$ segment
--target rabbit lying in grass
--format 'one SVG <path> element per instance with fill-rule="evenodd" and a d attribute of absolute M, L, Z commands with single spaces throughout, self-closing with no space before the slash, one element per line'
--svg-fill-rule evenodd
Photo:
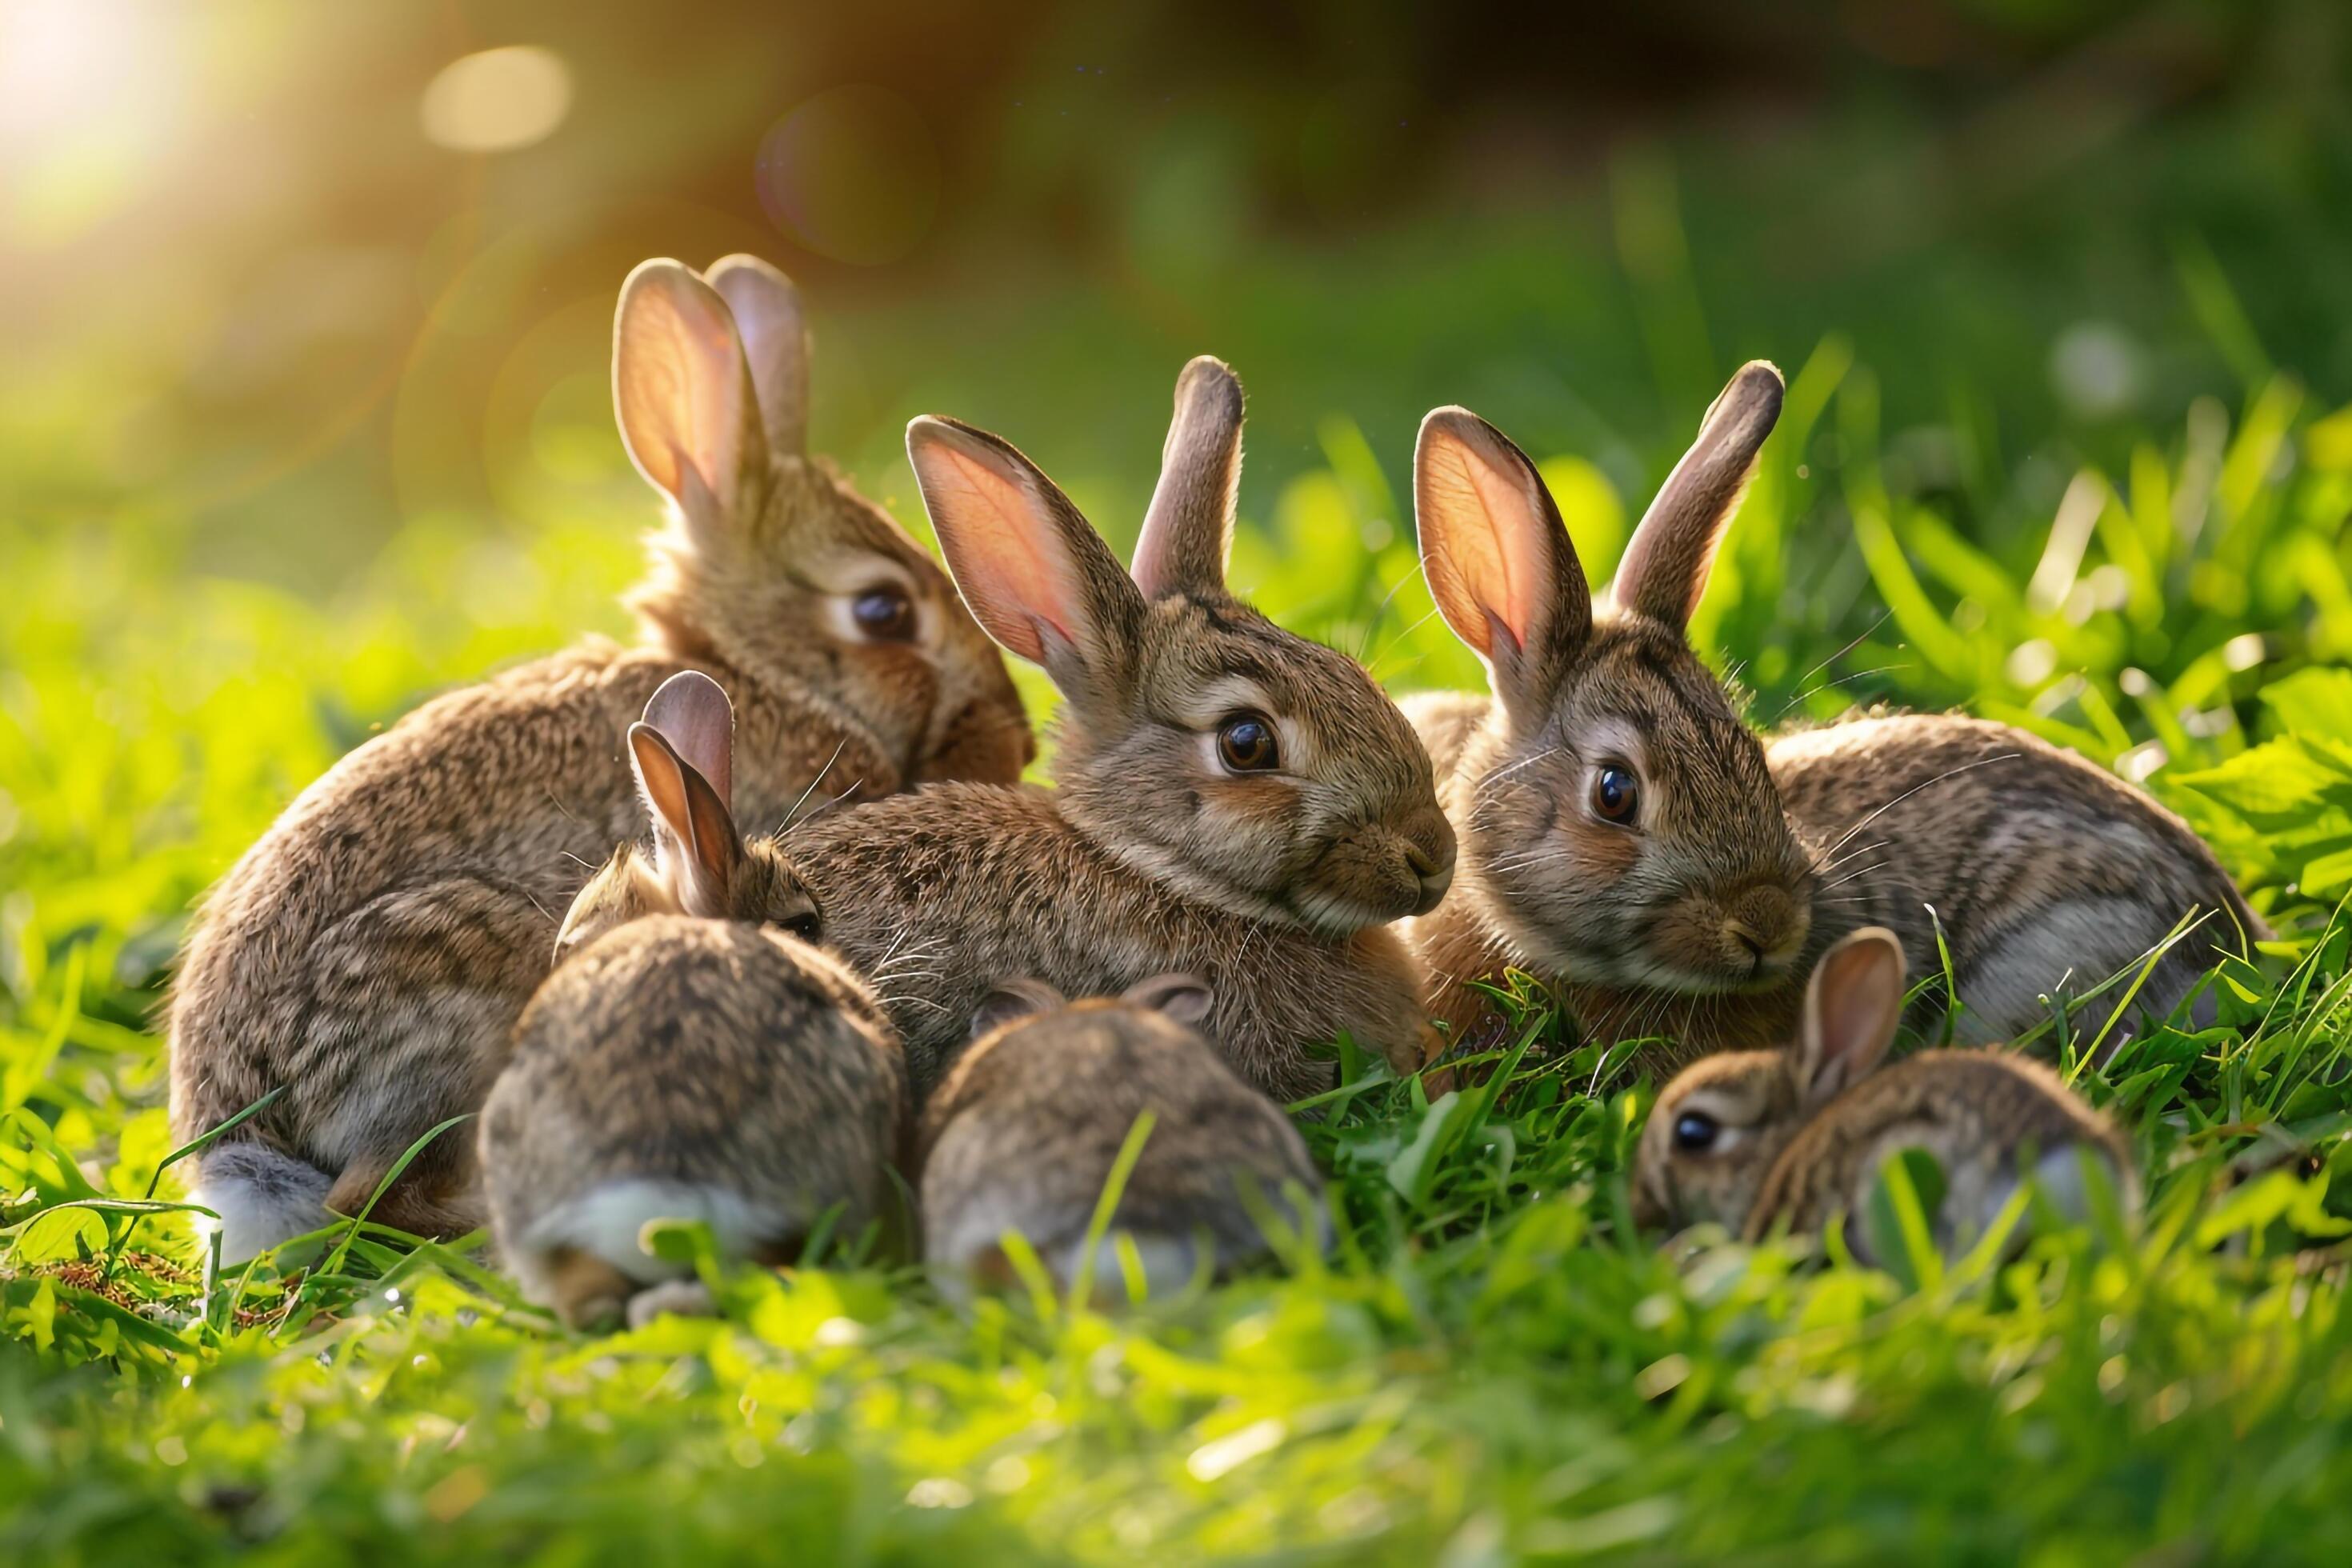
<path fill-rule="evenodd" d="M 725 1251 L 771 1263 L 786 1262 L 829 1213 L 847 1235 L 890 1213 L 888 1165 L 899 1156 L 908 1111 L 899 1044 L 865 984 L 814 943 L 822 927 L 816 905 L 768 839 L 743 840 L 722 793 L 732 772 L 729 700 L 709 678 L 689 670 L 665 682 L 628 736 L 632 760 L 654 831 L 654 865 L 625 844 L 577 896 L 563 922 L 555 973 L 535 992 L 516 1026 L 511 1059 L 488 1095 L 478 1139 L 484 1189 L 500 1253 L 530 1295 L 581 1328 L 690 1303 L 698 1288 L 638 1245 L 644 1224 L 663 1217 L 705 1221 Z"/>
<path fill-rule="evenodd" d="M 1006 647 L 1044 667 L 1065 695 L 1055 792 L 953 784 L 824 816 L 793 830 L 788 853 L 829 912 L 828 940 L 874 981 L 906 1042 L 919 1099 L 937 1080 L 984 998 L 1009 978 L 1035 977 L 1070 995 L 1110 994 L 1162 972 L 1196 973 L 1214 996 L 1205 1031 L 1250 1084 L 1284 1100 L 1324 1087 L 1329 1071 L 1307 1048 L 1347 1029 L 1360 1044 L 1409 1067 L 1421 1060 L 1429 1034 L 1412 960 L 1385 922 L 1433 908 L 1448 884 L 1454 848 L 1421 746 L 1401 713 L 1356 661 L 1283 630 L 1226 592 L 1223 579 L 1240 460 L 1242 388 L 1223 364 L 1203 357 L 1188 364 L 1131 577 L 1051 479 L 1002 439 L 947 420 L 920 418 L 908 428 L 909 453 L 950 570 L 980 623 Z"/>
<path fill-rule="evenodd" d="M 632 598 L 646 634 L 634 648 L 595 641 L 432 701 L 352 752 L 303 793 L 211 894 L 182 962 L 171 1010 L 173 1128 L 190 1140 L 278 1089 L 283 1097 L 200 1155 L 194 1198 L 219 1212 L 223 1258 L 236 1261 L 362 1205 L 409 1145 L 439 1121 L 481 1105 L 522 1005 L 548 972 L 559 915 L 590 866 L 635 830 L 635 805 L 614 743 L 662 682 L 687 667 L 713 673 L 737 701 L 735 806 L 751 823 L 776 826 L 814 786 L 862 799 L 941 777 L 1011 783 L 1033 753 L 1026 719 L 998 654 L 967 615 L 950 583 L 910 536 L 805 451 L 806 365 L 799 301 L 789 282 L 763 263 L 737 256 L 699 277 L 674 261 L 646 262 L 625 284 L 615 325 L 616 411 L 632 459 L 670 501 L 672 526 L 654 542 L 652 575 Z M 421 1154 L 373 1210 L 376 1219 L 417 1234 L 452 1236 L 478 1223 L 469 1139 L 446 1136 Z"/>
<path fill-rule="evenodd" d="M 1894 932 L 1872 927 L 1848 936 L 1826 953 L 1809 981 L 1795 1043 L 1785 1049 L 1724 1053 L 1697 1060 L 1662 1090 L 1639 1144 L 1634 1178 L 1635 1216 L 1645 1226 L 1717 1221 L 1756 1241 L 1780 1225 L 1809 1234 L 1844 1215 L 1847 1247 L 1861 1262 L 1878 1263 L 1860 1218 L 1887 1162 L 1907 1149 L 1923 1149 L 1939 1162 L 1947 1186 L 1930 1221 L 1937 1245 L 1950 1256 L 1975 1243 L 2028 1178 L 2069 1218 L 2087 1218 L 2091 1203 L 2085 1161 L 2096 1164 L 2126 1209 L 2137 1208 L 2137 1187 L 2131 1148 L 2108 1119 L 2088 1108 L 2042 1064 L 1998 1049 L 1928 1050 L 1882 1067 L 1899 1026 L 1906 987 L 1903 950 Z"/>
<path fill-rule="evenodd" d="M 1119 1197 L 1111 1225 L 1130 1236 L 1150 1289 L 1160 1293 L 1265 1253 L 1260 1211 L 1323 1242 L 1328 1220 L 1316 1202 L 1323 1185 L 1297 1130 L 1280 1109 L 1238 1079 L 1194 1027 L 1214 1004 L 1207 985 L 1189 974 L 1148 978 L 1118 999 L 1071 1003 L 1038 982 L 1014 983 L 990 998 L 975 1021 L 976 1038 L 931 1097 L 922 1116 L 920 1189 L 928 1259 L 955 1279 L 972 1276 L 1009 1282 L 1012 1274 L 998 1242 L 1007 1230 L 1023 1234 L 1061 1284 L 1069 1285 L 1084 1264 L 1089 1223 L 1129 1129 L 1147 1110 L 1156 1119 Z M 1092 1264 L 1097 1289 L 1117 1295 L 1123 1282 L 1117 1249 L 1108 1237 Z M 1255 1212 L 1243 1186 L 1254 1187 L 1265 1208 Z"/>
<path fill-rule="evenodd" d="M 2206 928 L 2160 963 L 2146 995 L 2153 1009 L 2168 1009 L 2222 951 L 2263 930 L 2205 844 L 2139 790 L 2018 730 L 1950 714 L 1865 720 L 1759 741 L 1684 635 L 1718 542 L 1782 401 L 1778 372 L 1757 363 L 1735 376 L 1634 533 L 1606 605 L 1596 610 L 1561 519 L 1530 461 L 1500 433 L 1461 408 L 1430 414 L 1416 455 L 1416 507 L 1426 574 L 1441 613 L 1490 668 L 1492 698 L 1432 693 L 1406 705 L 1434 757 L 1463 849 L 1455 892 L 1411 934 L 1431 973 L 1433 1008 L 1465 1047 L 1491 1045 L 1496 1023 L 1475 985 L 1517 967 L 1555 985 L 1587 1028 L 1605 1038 L 1670 1037 L 1694 1051 L 1786 1038 L 1811 960 L 1843 934 L 1874 922 L 1898 931 L 1916 971 L 1940 970 L 1932 906 L 1949 946 L 1969 1039 L 2008 1038 L 2046 1016 L 2040 1001 L 2069 976 L 2087 987 L 2154 949 L 2192 908 L 2210 913 Z"/>

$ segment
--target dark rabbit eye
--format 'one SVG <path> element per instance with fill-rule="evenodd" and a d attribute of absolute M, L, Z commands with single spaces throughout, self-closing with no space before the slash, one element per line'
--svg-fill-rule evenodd
<path fill-rule="evenodd" d="M 822 936 L 822 922 L 818 914 L 813 910 L 807 912 L 767 922 L 771 929 L 778 930 L 804 942 L 816 943 Z"/>
<path fill-rule="evenodd" d="M 1275 770 L 1280 765 L 1277 743 L 1272 723 L 1258 714 L 1244 712 L 1227 719 L 1217 731 L 1219 758 L 1231 772 L 1241 773 Z"/>
<path fill-rule="evenodd" d="M 1714 1145 L 1720 1134 L 1720 1127 L 1714 1118 L 1702 1112 L 1685 1111 L 1676 1118 L 1673 1129 L 1673 1138 L 1676 1150 L 1686 1152 L 1704 1152 Z"/>
<path fill-rule="evenodd" d="M 1629 769 L 1612 764 L 1603 766 L 1595 773 L 1591 792 L 1591 807 L 1601 819 L 1630 826 L 1638 816 L 1639 793 L 1635 778 Z"/>
<path fill-rule="evenodd" d="M 905 642 L 913 640 L 918 631 L 918 616 L 911 598 L 903 591 L 890 587 L 875 587 L 857 595 L 851 605 L 852 616 L 860 632 L 875 641 Z"/>

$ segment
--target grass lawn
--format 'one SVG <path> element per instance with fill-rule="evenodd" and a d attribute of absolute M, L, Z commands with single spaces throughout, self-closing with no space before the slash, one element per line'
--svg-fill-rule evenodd
<path fill-rule="evenodd" d="M 2040 1237 L 2020 1258 L 1862 1271 L 1803 1238 L 1755 1249 L 1701 1235 L 1670 1255 L 1629 1226 L 1623 1172 L 1654 1083 L 1635 1048 L 1603 1059 L 1534 1016 L 1508 1074 L 1438 1102 L 1356 1058 L 1306 1129 L 1333 1182 L 1333 1255 L 1130 1311 L 1083 1310 L 1041 1289 L 953 1310 L 916 1276 L 865 1262 L 724 1281 L 729 1316 L 587 1342 L 557 1331 L 470 1254 L 357 1233 L 284 1278 L 263 1267 L 207 1295 L 172 1169 L 153 1009 L 190 902 L 300 785 L 418 696 L 617 620 L 650 504 L 589 399 L 546 493 L 509 490 L 505 522 L 426 511 L 320 594 L 212 573 L 175 521 L 130 503 L 10 522 L 0 613 L 0 1561 L 486 1559 L 660 1563 L 755 1552 L 793 1562 L 1395 1562 L 1465 1567 L 1520 1560 L 2344 1561 L 2352 1551 L 2352 594 L 2341 533 L 2352 496 L 2352 419 L 2269 363 L 2214 257 L 2187 242 L 2161 277 L 2221 347 L 2189 363 L 2185 416 L 2110 420 L 2073 444 L 1968 384 L 1938 413 L 1868 335 L 1725 343 L 1773 353 L 1791 374 L 1790 405 L 1696 625 L 1703 646 L 1751 692 L 1758 723 L 1832 716 L 1858 699 L 1969 710 L 2028 726 L 2140 780 L 2208 834 L 2281 935 L 2260 963 L 2214 974 L 2217 1027 L 2151 1030 L 2104 1069 L 2084 1065 L 2121 989 L 2060 998 L 2032 1045 L 2127 1126 L 2149 1182 L 2146 1222 Z M 1400 370 L 1379 377 L 1379 417 L 1230 350 L 1280 434 L 1246 481 L 1235 578 L 1288 624 L 1360 651 L 1399 687 L 1475 680 L 1476 668 L 1431 616 L 1396 500 L 1409 450 L 1387 405 L 1479 397 Z M 1517 410 L 1591 563 L 1607 563 L 1696 413 L 1647 412 L 1635 361 L 1568 405 L 1538 387 Z M 1132 528 L 1157 431 L 1092 452 L 1093 399 L 1143 383 L 1067 346 L 1105 307 L 1068 308 L 1048 375 L 973 417 L 1003 424 L 1096 510 Z M 1324 299 L 1304 299 L 1316 258 L 1269 258 L 1250 333 L 1272 360 L 1286 310 L 1336 337 L 1457 264 L 1418 239 L 1378 247 Z M 1544 237 L 1503 222 L 1454 234 L 1486 298 L 1549 288 Z M 886 419 L 849 451 L 870 491 L 913 511 Z M 1671 322 L 1685 278 L 1634 298 Z M 1512 428 L 1511 386 L 1496 381 L 1483 411 Z M 982 365 L 986 322 L 947 347 Z M 866 352 L 887 359 L 891 328 L 866 322 Z"/>

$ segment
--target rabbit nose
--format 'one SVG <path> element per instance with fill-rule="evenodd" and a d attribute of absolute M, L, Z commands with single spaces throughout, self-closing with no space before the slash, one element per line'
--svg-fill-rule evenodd
<path fill-rule="evenodd" d="M 1433 807 L 1417 816 L 1404 829 L 1406 865 L 1419 885 L 1420 901 L 1413 913 L 1423 914 L 1436 907 L 1450 886 L 1456 858 L 1456 839 L 1451 824 L 1442 811 Z"/>

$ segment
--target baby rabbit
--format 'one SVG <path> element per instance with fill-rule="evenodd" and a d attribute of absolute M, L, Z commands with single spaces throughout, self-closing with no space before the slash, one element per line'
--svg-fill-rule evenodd
<path fill-rule="evenodd" d="M 512 1059 L 489 1093 L 479 1125 L 478 1155 L 499 1251 L 531 1300 L 552 1306 L 569 1326 L 592 1330 L 698 1304 L 681 1267 L 653 1257 L 639 1243 L 646 1223 L 667 1217 L 706 1222 L 725 1251 L 768 1264 L 789 1264 L 822 1218 L 833 1213 L 844 1237 L 896 1212 L 888 1167 L 898 1152 L 906 1106 L 904 1065 L 896 1037 L 868 989 L 841 963 L 801 939 L 745 922 L 656 914 L 611 930 L 565 960 L 530 1000 L 515 1029 Z"/>
<path fill-rule="evenodd" d="M 1007 1231 L 1022 1232 L 1065 1286 L 1085 1262 L 1085 1236 L 1116 1158 L 1137 1117 L 1148 1109 L 1156 1120 L 1121 1193 L 1112 1227 L 1129 1233 L 1150 1289 L 1162 1292 L 1265 1254 L 1268 1241 L 1243 1193 L 1252 1183 L 1272 1214 L 1323 1241 L 1328 1238 L 1319 1179 L 1297 1131 L 1280 1109 L 1241 1081 L 1193 1027 L 1214 1005 L 1208 986 L 1188 974 L 1148 978 L 1118 999 L 1069 1003 L 1042 983 L 1014 982 L 989 998 L 974 1021 L 975 1043 L 957 1059 L 922 1114 L 920 1195 L 929 1262 L 961 1276 L 1010 1279 L 998 1239 Z M 1115 1247 L 1108 1237 L 1093 1264 L 1096 1286 L 1116 1293 L 1122 1279 Z M 1294 1211 L 1292 1193 L 1309 1201 Z"/>
<path fill-rule="evenodd" d="M 1646 1226 L 1717 1221 L 1757 1241 L 1780 1224 L 1811 1234 L 1843 1214 L 1849 1249 L 1864 1263 L 1878 1263 L 1859 1219 L 1886 1162 L 1907 1148 L 1921 1148 L 1938 1159 L 1948 1185 L 1932 1218 L 1937 1245 L 1950 1256 L 1966 1249 L 1990 1225 L 2029 1175 L 2061 1211 L 2080 1219 L 2089 1213 L 2084 1160 L 2099 1163 L 2126 1210 L 2138 1204 L 2131 1148 L 2110 1121 L 2078 1100 L 2053 1072 L 2035 1061 L 1995 1049 L 1925 1051 L 1885 1068 L 1880 1065 L 1899 1025 L 1906 986 L 1903 948 L 1893 932 L 1871 927 L 1847 936 L 1826 953 L 1808 982 L 1796 1044 L 1787 1049 L 1727 1053 L 1706 1058 L 1684 1070 L 1661 1093 L 1639 1143 L 1634 1183 L 1635 1218 Z"/>
<path fill-rule="evenodd" d="M 1416 1065 L 1429 1035 L 1412 962 L 1386 922 L 1434 907 L 1451 878 L 1454 839 L 1436 800 L 1426 755 L 1401 713 L 1354 660 L 1284 631 L 1228 593 L 1223 580 L 1240 461 L 1242 388 L 1224 365 L 1204 357 L 1187 365 L 1131 577 L 1059 488 L 1000 438 L 949 420 L 920 417 L 908 427 L 909 454 L 952 574 L 981 624 L 1006 647 L 1044 667 L 1066 697 L 1054 791 L 951 784 L 822 816 L 793 829 L 787 853 L 829 912 L 828 941 L 875 982 L 906 1043 L 919 1099 L 929 1092 L 984 998 L 1008 977 L 1034 976 L 1070 995 L 1106 995 L 1171 970 L 1198 975 L 1214 996 L 1205 1031 L 1246 1081 L 1281 1100 L 1322 1088 L 1329 1073 L 1305 1047 L 1347 1030 L 1363 1047 Z"/>
<path fill-rule="evenodd" d="M 1490 668 L 1492 700 L 1432 694 L 1408 707 L 1445 775 L 1442 790 L 1463 842 L 1463 873 L 1449 902 L 1411 932 L 1432 973 L 1433 1008 L 1465 1047 L 1489 1044 L 1494 1023 L 1474 984 L 1517 967 L 1555 984 L 1587 1028 L 1608 1039 L 1663 1033 L 1696 1051 L 1787 1038 L 1811 961 L 1841 936 L 1871 922 L 1895 929 L 1919 971 L 1941 968 L 1930 905 L 1944 923 L 1970 1040 L 2001 1039 L 2032 1025 L 2065 976 L 2098 982 L 2158 944 L 2191 907 L 2215 912 L 2199 939 L 2180 944 L 2154 979 L 2149 1004 L 2168 1008 L 2222 945 L 2263 930 L 2205 845 L 2142 792 L 2017 730 L 1948 714 L 1868 720 L 1759 742 L 1684 637 L 1716 550 L 1782 402 L 1779 373 L 1755 363 L 1735 376 L 1634 533 L 1605 607 L 1596 611 L 1559 515 L 1525 454 L 1466 410 L 1438 409 L 1424 421 L 1416 458 L 1416 510 L 1427 576 L 1441 613 Z"/>
<path fill-rule="evenodd" d="M 192 1140 L 278 1088 L 284 1096 L 199 1155 L 194 1199 L 219 1213 L 222 1257 L 236 1261 L 359 1206 L 413 1142 L 442 1119 L 479 1107 L 522 1005 L 548 972 L 560 913 L 590 865 L 635 830 L 635 801 L 613 743 L 665 679 L 689 667 L 724 681 L 740 705 L 735 805 L 751 823 L 772 828 L 814 787 L 862 798 L 934 778 L 1013 782 L 1033 752 L 1025 718 L 1000 657 L 962 608 L 950 583 L 908 534 L 805 451 L 806 353 L 797 294 L 764 262 L 731 256 L 701 278 L 674 261 L 646 262 L 624 285 L 615 327 L 614 399 L 626 449 L 670 507 L 646 583 L 632 596 L 645 636 L 633 648 L 597 640 L 433 700 L 351 753 L 305 792 L 215 889 L 183 957 L 171 1009 L 173 1129 Z M 384 1222 L 418 1234 L 453 1235 L 475 1224 L 469 1142 L 445 1138 L 422 1152 L 374 1211 Z"/>

